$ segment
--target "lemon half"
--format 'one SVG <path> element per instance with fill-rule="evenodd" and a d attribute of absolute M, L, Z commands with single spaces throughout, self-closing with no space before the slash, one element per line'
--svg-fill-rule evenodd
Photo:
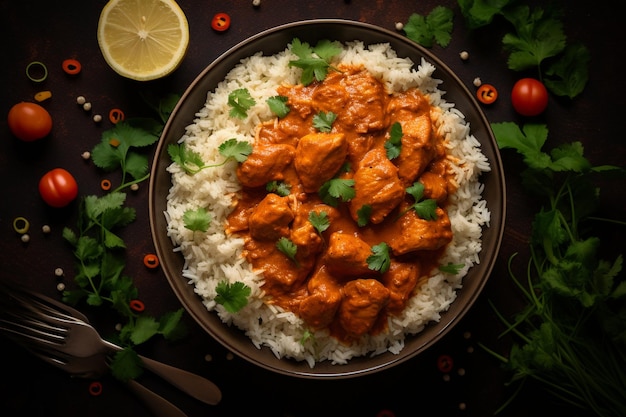
<path fill-rule="evenodd" d="M 189 28 L 185 14 L 174 0 L 110 0 L 104 7 L 99 18 L 97 39 L 105 61 L 117 73 L 127 78 L 140 81 L 152 80 L 166 76 L 175 70 L 180 64 L 185 56 L 189 41 Z"/>

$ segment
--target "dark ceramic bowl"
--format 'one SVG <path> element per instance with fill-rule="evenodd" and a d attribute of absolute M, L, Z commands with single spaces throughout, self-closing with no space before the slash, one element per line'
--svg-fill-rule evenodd
<path fill-rule="evenodd" d="M 505 186 L 502 166 L 496 143 L 488 122 L 473 95 L 446 65 L 428 51 L 399 34 L 371 25 L 352 21 L 323 19 L 290 23 L 260 33 L 231 48 L 206 68 L 187 89 L 168 121 L 158 145 L 152 167 L 150 186 L 150 221 L 154 243 L 165 274 L 175 293 L 190 315 L 213 337 L 231 351 L 254 364 L 278 373 L 300 377 L 321 379 L 354 377 L 371 373 L 397 365 L 417 355 L 438 341 L 466 314 L 478 297 L 490 275 L 500 247 L 505 222 Z M 257 349 L 242 331 L 223 324 L 215 313 L 208 312 L 193 288 L 182 275 L 183 259 L 181 254 L 173 251 L 174 247 L 166 232 L 166 197 L 172 184 L 170 175 L 165 168 L 172 162 L 166 149 L 169 144 L 174 143 L 184 134 L 186 126 L 193 123 L 195 113 L 204 105 L 207 96 L 240 60 L 261 51 L 266 55 L 271 55 L 282 51 L 295 37 L 314 45 L 320 38 L 341 41 L 362 40 L 365 44 L 386 42 L 402 57 L 408 57 L 418 64 L 423 57 L 437 68 L 432 76 L 443 81 L 441 89 L 447 91 L 446 100 L 455 104 L 470 124 L 472 133 L 481 143 L 483 152 L 490 162 L 491 171 L 480 177 L 485 186 L 483 194 L 491 213 L 490 226 L 483 231 L 483 248 L 480 254 L 480 262 L 470 270 L 456 299 L 438 322 L 427 326 L 421 333 L 407 338 L 404 349 L 398 354 L 387 353 L 372 357 L 354 358 L 344 365 L 333 365 L 327 361 L 318 364 L 312 369 L 307 363 L 288 359 L 277 359 L 268 348 Z"/>

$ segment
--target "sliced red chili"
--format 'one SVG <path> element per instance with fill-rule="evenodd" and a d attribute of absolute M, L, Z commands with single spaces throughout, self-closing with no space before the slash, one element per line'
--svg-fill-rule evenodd
<path fill-rule="evenodd" d="M 82 68 L 81 64 L 78 60 L 74 59 L 67 59 L 63 61 L 62 66 L 64 72 L 70 75 L 74 75 L 79 74 Z"/>
<path fill-rule="evenodd" d="M 452 357 L 448 355 L 444 354 L 438 357 L 437 362 L 437 366 L 440 371 L 446 373 L 450 372 L 453 368 L 454 363 Z"/>
<path fill-rule="evenodd" d="M 103 179 L 100 184 L 102 190 L 106 191 L 110 190 L 112 185 L 110 180 L 106 179 Z"/>
<path fill-rule="evenodd" d="M 498 97 L 498 93 L 496 89 L 493 85 L 487 84 L 482 84 L 478 89 L 476 93 L 477 99 L 484 104 L 491 104 L 496 101 L 497 97 Z"/>
<path fill-rule="evenodd" d="M 103 389 L 101 382 L 97 381 L 94 381 L 90 383 L 89 388 L 89 393 L 94 396 L 98 396 L 102 393 Z"/>
<path fill-rule="evenodd" d="M 159 265 L 159 261 L 158 257 L 154 254 L 146 254 L 144 257 L 143 262 L 145 266 L 152 269 L 158 267 Z"/>
<path fill-rule="evenodd" d="M 225 13 L 218 13 L 214 15 L 214 16 L 211 23 L 211 27 L 215 30 L 220 32 L 226 30 L 230 27 L 231 19 L 229 15 Z"/>
<path fill-rule="evenodd" d="M 131 300 L 129 304 L 130 307 L 133 311 L 140 312 L 144 311 L 145 307 L 144 303 L 142 301 L 135 299 L 133 300 Z"/>
<path fill-rule="evenodd" d="M 124 112 L 119 109 L 115 108 L 110 110 L 109 115 L 109 119 L 111 123 L 116 124 L 119 122 L 124 120 L 125 118 Z"/>

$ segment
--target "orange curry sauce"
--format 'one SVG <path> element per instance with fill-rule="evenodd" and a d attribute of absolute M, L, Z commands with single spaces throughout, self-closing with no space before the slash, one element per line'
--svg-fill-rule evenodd
<path fill-rule="evenodd" d="M 295 313 L 312 329 L 328 328 L 332 335 L 345 342 L 384 330 L 387 316 L 401 313 L 420 280 L 425 279 L 452 238 L 451 226 L 445 207 L 448 195 L 455 190 L 448 174 L 443 138 L 434 130 L 428 99 L 416 88 L 402 93 L 389 94 L 382 83 L 362 68 L 343 66 L 327 75 L 326 80 L 308 85 L 282 86 L 277 90 L 279 95 L 288 97 L 289 114 L 258 126 L 252 154 L 238 168 L 237 174 L 242 187 L 242 195 L 228 219 L 227 231 L 245 237 L 244 255 L 254 268 L 263 271 L 265 282 L 263 288 L 270 302 Z M 341 202 L 335 207 L 324 203 L 317 192 L 331 178 L 354 179 L 355 196 L 349 202 Z M 415 202 L 405 189 L 417 181 L 424 183 L 424 198 L 437 200 L 437 220 L 422 220 L 411 207 Z M 383 242 L 390 247 L 391 267 L 383 273 L 370 269 L 367 260 L 374 246 Z M 390 136 L 390 128 L 396 121 L 402 125 L 401 153 L 396 159 L 388 159 L 384 145 Z M 334 112 L 337 116 L 329 133 L 321 133 L 313 125 L 313 117 L 320 112 Z M 326 213 L 331 225 L 320 235 L 309 221 L 310 211 Z M 277 249 L 277 242 L 283 236 L 297 245 L 296 263 Z M 290 195 L 284 196 L 266 192 L 266 183 L 278 180 L 290 185 Z M 365 204 L 371 207 L 370 221 L 364 227 L 357 226 L 358 212 Z"/>

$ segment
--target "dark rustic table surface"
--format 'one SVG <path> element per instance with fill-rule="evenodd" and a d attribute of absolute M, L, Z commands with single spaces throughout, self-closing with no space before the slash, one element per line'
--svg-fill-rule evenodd
<path fill-rule="evenodd" d="M 258 8 L 250 0 L 224 1 L 179 0 L 189 22 L 191 40 L 186 58 L 174 74 L 158 81 L 138 83 L 120 77 L 106 65 L 98 47 L 96 29 L 104 0 L 84 1 L 3 0 L 0 4 L 0 37 L 3 41 L 0 77 L 3 86 L 0 102 L 0 168 L 3 177 L 0 204 L 0 277 L 16 279 L 58 299 L 57 282 L 71 284 L 74 262 L 71 251 L 60 236 L 63 227 L 76 225 L 77 204 L 58 210 L 44 205 L 36 189 L 41 174 L 60 165 L 76 175 L 81 195 L 98 194 L 102 173 L 80 155 L 100 141 L 101 132 L 112 126 L 105 118 L 110 108 L 122 108 L 128 116 L 142 116 L 148 111 L 137 92 L 146 89 L 158 93 L 181 93 L 207 65 L 233 45 L 262 30 L 293 21 L 314 18 L 342 18 L 371 23 L 394 31 L 396 22 L 406 22 L 411 13 L 427 14 L 437 5 L 449 6 L 455 13 L 451 45 L 431 48 L 471 90 L 475 76 L 498 87 L 500 100 L 484 109 L 490 122 L 525 121 L 512 111 L 509 91 L 520 74 L 508 70 L 500 41 L 503 25 L 471 32 L 465 27 L 456 1 L 360 0 L 311 1 L 263 0 Z M 263 416 L 376 416 L 385 410 L 399 416 L 422 415 L 429 409 L 445 416 L 489 416 L 512 394 L 499 362 L 479 347 L 479 343 L 500 347 L 507 343 L 496 338 L 502 327 L 488 302 L 510 314 L 522 303 L 507 273 L 507 259 L 514 253 L 527 254 L 531 219 L 538 207 L 521 187 L 519 172 L 523 167 L 518 156 L 510 151 L 502 153 L 506 176 L 508 211 L 504 239 L 495 269 L 479 299 L 463 320 L 436 345 L 400 366 L 368 376 L 336 381 L 303 380 L 271 373 L 232 355 L 185 316 L 190 336 L 173 344 L 157 338 L 141 347 L 142 354 L 206 376 L 222 387 L 223 401 L 217 406 L 204 405 L 146 374 L 141 381 L 185 410 L 190 417 L 244 415 L 247 411 Z M 569 42 L 580 41 L 591 50 L 590 79 L 583 93 L 573 101 L 551 97 L 548 109 L 538 120 L 548 124 L 550 145 L 577 140 L 584 144 L 587 157 L 595 164 L 624 165 L 626 150 L 623 128 L 623 67 L 618 65 L 624 41 L 622 16 L 581 1 L 564 1 L 564 26 Z M 1 339 L 3 355 L 0 377 L 0 414 L 4 416 L 149 416 L 149 412 L 124 386 L 109 376 L 101 378 L 104 388 L 100 397 L 88 394 L 89 380 L 72 378 L 34 358 L 6 339 Z M 154 252 L 148 219 L 148 182 L 129 197 L 139 216 L 123 233 L 127 244 L 127 274 L 134 279 L 149 312 L 155 315 L 181 307 L 162 272 L 146 270 L 141 261 L 145 253 Z M 33 143 L 23 143 L 10 134 L 5 117 L 12 105 L 20 101 L 33 101 L 34 93 L 49 89 L 54 96 L 43 104 L 53 116 L 54 126 L 49 138 Z M 551 405 L 553 400 L 529 385 L 502 416 L 522 416 L 552 412 L 558 415 L 585 415 Z M 623 217 L 625 205 L 623 187 L 613 185 L 602 194 L 603 214 Z M 33 60 L 46 64 L 49 74 L 43 83 L 34 83 L 26 77 L 25 68 Z M 210 21 L 217 12 L 227 12 L 233 21 L 226 33 L 212 31 Z M 11 224 L 20 215 L 31 222 L 30 242 L 23 243 Z M 70 56 L 82 61 L 81 75 L 69 78 L 61 69 L 61 62 Z M 437 369 L 436 360 L 443 353 L 454 358 L 454 369 L 446 376 Z M 622 232 L 604 229 L 602 236 L 623 247 Z M 82 94 L 93 106 L 88 114 L 75 103 Z M 93 123 L 92 114 L 104 114 L 104 122 Z M 470 52 L 469 61 L 459 59 L 460 51 Z M 63 268 L 65 277 L 55 277 L 55 268 Z M 41 232 L 43 224 L 52 227 L 49 235 Z"/>

